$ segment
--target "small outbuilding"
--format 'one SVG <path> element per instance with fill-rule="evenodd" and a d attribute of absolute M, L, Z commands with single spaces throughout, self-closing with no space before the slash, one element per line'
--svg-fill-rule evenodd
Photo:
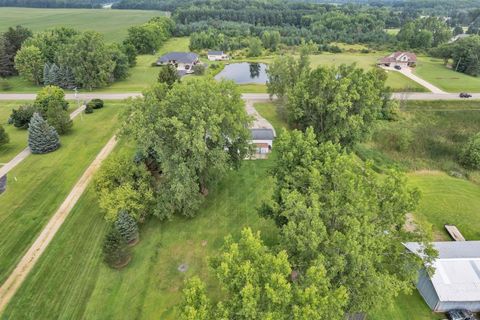
<path fill-rule="evenodd" d="M 213 61 L 222 61 L 229 60 L 229 56 L 222 51 L 209 51 L 207 54 L 207 56 L 208 60 Z"/>
<path fill-rule="evenodd" d="M 251 143 L 255 146 L 257 155 L 265 155 L 271 152 L 273 144 L 273 140 L 275 139 L 275 135 L 273 130 L 269 128 L 250 128 L 251 134 Z"/>
<path fill-rule="evenodd" d="M 158 59 L 156 64 L 160 66 L 169 65 L 169 64 L 175 66 L 175 67 L 179 73 L 184 74 L 189 74 L 194 72 L 193 67 L 200 63 L 199 57 L 196 53 L 188 52 L 171 52 L 162 56 Z"/>
<path fill-rule="evenodd" d="M 432 311 L 439 312 L 446 312 L 453 309 L 465 309 L 475 312 L 480 311 L 480 241 L 453 241 L 449 242 L 434 242 L 433 246 L 438 252 L 438 258 L 433 262 L 434 274 L 430 276 L 425 269 L 420 270 L 417 286 L 419 292 Z M 423 256 L 423 247 L 421 243 L 411 242 L 404 245 L 412 253 Z"/>

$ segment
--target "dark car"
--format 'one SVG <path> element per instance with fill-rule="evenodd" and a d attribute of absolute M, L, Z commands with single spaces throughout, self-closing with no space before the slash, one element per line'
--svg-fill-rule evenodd
<path fill-rule="evenodd" d="M 462 98 L 468 98 L 472 97 L 472 95 L 467 93 L 460 93 L 459 97 L 460 96 Z"/>
<path fill-rule="evenodd" d="M 401 70 L 402 68 L 400 67 L 402 66 L 396 65 L 393 67 L 397 70 Z"/>
<path fill-rule="evenodd" d="M 447 312 L 447 316 L 449 320 L 477 320 L 473 313 L 467 310 L 461 309 L 455 309 Z"/>

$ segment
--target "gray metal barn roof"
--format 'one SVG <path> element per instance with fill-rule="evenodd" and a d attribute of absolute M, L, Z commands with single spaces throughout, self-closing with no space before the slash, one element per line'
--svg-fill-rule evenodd
<path fill-rule="evenodd" d="M 208 51 L 207 55 L 214 55 L 219 56 L 224 54 L 224 52 L 222 51 Z"/>
<path fill-rule="evenodd" d="M 175 61 L 179 63 L 184 63 L 189 64 L 194 62 L 199 58 L 197 54 L 196 53 L 188 52 L 170 52 L 160 57 L 157 62 L 162 63 L 167 63 L 171 61 Z"/>
<path fill-rule="evenodd" d="M 274 137 L 274 133 L 272 129 L 264 128 L 252 128 L 254 129 L 250 129 L 252 137 L 252 140 L 273 140 L 275 136 Z"/>
<path fill-rule="evenodd" d="M 431 281 L 438 296 L 440 301 L 480 301 L 480 241 L 462 241 L 456 242 L 453 241 L 449 242 L 434 242 L 433 246 L 438 252 L 438 258 L 434 261 L 433 266 L 436 272 L 431 277 Z M 412 252 L 420 256 L 422 255 L 422 244 L 411 242 L 405 244 L 406 248 Z"/>

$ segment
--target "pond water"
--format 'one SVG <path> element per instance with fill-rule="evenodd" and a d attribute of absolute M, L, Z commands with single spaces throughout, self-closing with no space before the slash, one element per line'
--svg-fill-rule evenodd
<path fill-rule="evenodd" d="M 268 78 L 266 72 L 266 65 L 262 63 L 252 63 L 245 62 L 241 63 L 233 63 L 225 66 L 225 67 L 220 73 L 215 76 L 215 79 L 218 80 L 223 79 L 232 80 L 238 84 L 245 84 L 249 83 L 264 84 L 267 82 Z"/>

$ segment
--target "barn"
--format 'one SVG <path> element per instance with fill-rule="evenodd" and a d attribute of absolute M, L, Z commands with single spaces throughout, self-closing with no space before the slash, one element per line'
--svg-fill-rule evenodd
<path fill-rule="evenodd" d="M 434 242 L 433 247 L 438 251 L 438 255 L 433 264 L 435 270 L 434 274 L 430 276 L 425 269 L 420 270 L 417 286 L 419 292 L 432 311 L 439 312 L 445 312 L 454 309 L 466 309 L 475 312 L 480 311 L 480 241 L 451 241 L 449 242 Z M 405 244 L 406 248 L 413 253 L 420 255 L 422 254 L 422 243 L 410 242 Z"/>

